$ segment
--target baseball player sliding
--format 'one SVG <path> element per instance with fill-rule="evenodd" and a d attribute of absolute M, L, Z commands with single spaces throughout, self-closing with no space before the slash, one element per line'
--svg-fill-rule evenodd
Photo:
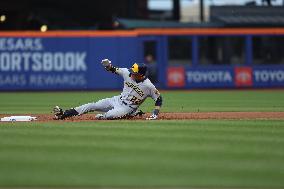
<path fill-rule="evenodd" d="M 155 107 L 153 111 L 151 116 L 145 119 L 154 120 L 158 118 L 159 111 L 162 105 L 162 97 L 159 92 L 149 79 L 146 76 L 147 69 L 146 65 L 142 64 L 135 63 L 130 69 L 126 68 L 118 68 L 112 65 L 110 60 L 104 59 L 101 63 L 105 68 L 106 70 L 119 75 L 124 78 L 124 85 L 122 93 L 118 96 L 116 96 L 89 103 L 73 108 L 64 111 L 58 106 L 54 107 L 53 111 L 54 113 L 54 119 L 58 120 L 62 120 L 69 117 L 80 115 L 84 114 L 91 111 L 95 111 L 104 112 L 103 114 L 97 114 L 96 117 L 98 119 L 122 119 L 127 117 L 131 117 L 143 114 L 142 110 L 138 110 L 139 107 L 144 101 L 147 97 L 151 97 L 155 102 Z"/>

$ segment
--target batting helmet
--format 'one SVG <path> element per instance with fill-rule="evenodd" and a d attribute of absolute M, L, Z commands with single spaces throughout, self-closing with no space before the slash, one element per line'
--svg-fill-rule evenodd
<path fill-rule="evenodd" d="M 134 74 L 138 73 L 144 76 L 146 75 L 147 70 L 147 66 L 144 64 L 134 63 L 130 69 L 130 73 Z"/>

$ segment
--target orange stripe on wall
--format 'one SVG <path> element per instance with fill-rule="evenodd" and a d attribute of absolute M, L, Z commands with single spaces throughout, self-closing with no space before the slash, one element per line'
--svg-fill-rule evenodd
<path fill-rule="evenodd" d="M 129 32 L 129 31 L 122 30 L 120 31 L 49 31 L 45 32 L 35 31 L 10 31 L 0 32 L 0 37 L 113 37 L 124 36 L 128 37 L 137 36 L 137 32 L 133 31 Z"/>
<path fill-rule="evenodd" d="M 253 28 L 203 28 L 193 28 L 191 29 L 139 29 L 135 30 L 137 31 L 139 35 L 190 35 L 243 35 L 251 35 L 249 34 L 256 35 L 260 34 L 265 35 L 283 35 L 284 33 L 284 28 L 257 28 L 259 29 Z"/>
<path fill-rule="evenodd" d="M 6 31 L 0 32 L 0 37 L 131 37 L 147 35 L 284 35 L 284 28 L 186 28 L 188 29 L 172 28 L 168 29 L 144 29 L 126 30 L 104 31 L 49 31 L 45 32 L 33 31 Z"/>

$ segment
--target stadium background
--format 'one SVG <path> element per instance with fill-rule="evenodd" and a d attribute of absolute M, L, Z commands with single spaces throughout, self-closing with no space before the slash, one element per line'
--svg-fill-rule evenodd
<path fill-rule="evenodd" d="M 257 88 L 284 87 L 283 50 L 284 35 L 283 6 L 278 2 L 278 6 L 265 6 L 265 0 L 262 6 L 249 1 L 242 5 L 218 5 L 209 6 L 207 2 L 198 4 L 199 13 L 189 16 L 181 9 L 182 1 L 170 1 L 172 6 L 165 10 L 154 10 L 149 5 L 152 1 L 115 1 L 110 8 L 107 1 L 98 2 L 88 1 L 83 1 L 72 3 L 65 1 L 44 1 L 40 3 L 36 1 L 2 1 L 3 8 L 1 14 L 0 53 L 0 90 L 76 90 L 117 89 L 121 87 L 119 78 L 109 76 L 99 65 L 101 59 L 108 58 L 112 60 L 115 65 L 128 67 L 135 62 L 144 62 L 150 67 L 149 78 L 161 89 L 218 88 Z M 191 18 L 192 22 L 179 22 L 187 16 Z M 194 6 L 194 1 L 189 1 Z"/>

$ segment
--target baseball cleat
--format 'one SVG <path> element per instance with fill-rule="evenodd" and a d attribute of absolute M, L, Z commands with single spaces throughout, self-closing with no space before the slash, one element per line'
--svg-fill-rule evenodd
<path fill-rule="evenodd" d="M 61 120 L 63 115 L 63 111 L 59 106 L 55 106 L 53 109 L 54 119 L 57 120 Z"/>

